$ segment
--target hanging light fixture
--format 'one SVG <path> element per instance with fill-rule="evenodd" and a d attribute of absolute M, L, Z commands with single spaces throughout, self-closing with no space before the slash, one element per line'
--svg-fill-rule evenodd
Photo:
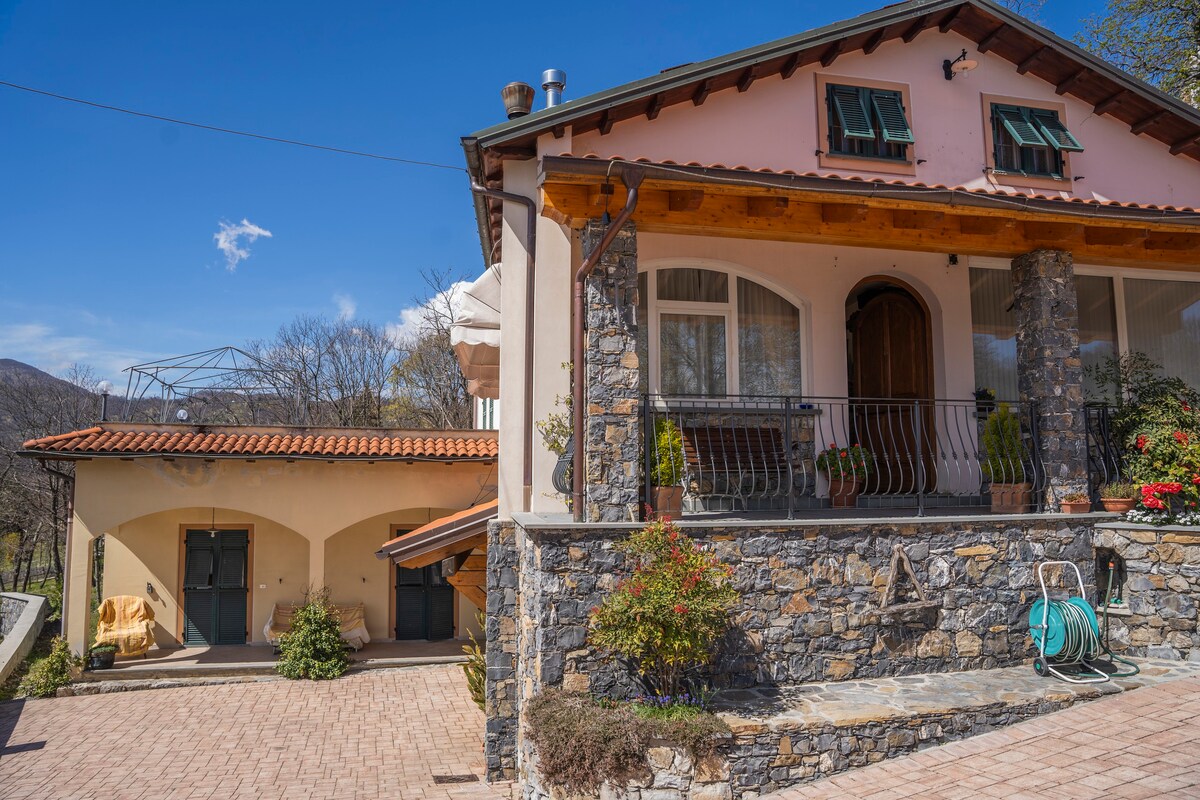
<path fill-rule="evenodd" d="M 974 69 L 978 66 L 978 62 L 967 58 L 967 52 L 964 48 L 959 57 L 953 60 L 945 59 L 943 63 L 944 76 L 947 81 L 952 80 L 955 74 L 966 72 Z"/>
<path fill-rule="evenodd" d="M 215 523 L 215 506 L 212 509 L 212 518 L 211 527 L 206 531 L 209 533 L 210 537 L 215 538 L 219 531 Z"/>

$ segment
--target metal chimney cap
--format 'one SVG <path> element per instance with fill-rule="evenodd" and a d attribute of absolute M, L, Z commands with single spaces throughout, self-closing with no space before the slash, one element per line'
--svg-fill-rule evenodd
<path fill-rule="evenodd" d="M 557 69 L 548 69 L 543 72 L 542 79 L 542 88 L 545 90 L 554 87 L 561 89 L 565 88 L 566 82 L 566 75 L 565 71 Z"/>
<path fill-rule="evenodd" d="M 512 119 L 529 114 L 531 110 L 535 91 L 533 87 L 523 82 L 511 82 L 502 88 L 501 92 L 508 118 Z"/>

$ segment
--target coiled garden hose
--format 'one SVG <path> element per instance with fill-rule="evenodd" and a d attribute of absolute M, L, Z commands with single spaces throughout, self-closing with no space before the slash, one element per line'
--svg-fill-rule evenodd
<path fill-rule="evenodd" d="M 1113 596 L 1112 591 L 1113 578 L 1115 571 L 1115 564 L 1110 560 L 1108 572 L 1108 585 L 1103 604 L 1103 630 L 1104 634 L 1102 644 L 1103 652 L 1113 661 L 1122 663 L 1132 668 L 1128 671 L 1118 671 L 1110 674 L 1110 678 L 1129 677 L 1139 673 L 1140 669 L 1134 662 L 1117 655 L 1112 651 L 1109 645 L 1109 631 L 1108 608 Z"/>

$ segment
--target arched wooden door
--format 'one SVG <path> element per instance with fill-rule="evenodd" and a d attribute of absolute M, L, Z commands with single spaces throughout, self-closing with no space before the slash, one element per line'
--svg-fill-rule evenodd
<path fill-rule="evenodd" d="M 932 398 L 932 369 L 930 351 L 930 328 L 927 310 L 910 292 L 898 285 L 865 290 L 859 297 L 859 309 L 850 317 L 851 347 L 851 393 L 854 397 L 852 417 L 858 442 L 874 456 L 875 468 L 863 487 L 863 494 L 903 494 L 916 492 L 922 463 L 925 489 L 929 490 L 932 479 L 933 412 L 929 402 Z"/>

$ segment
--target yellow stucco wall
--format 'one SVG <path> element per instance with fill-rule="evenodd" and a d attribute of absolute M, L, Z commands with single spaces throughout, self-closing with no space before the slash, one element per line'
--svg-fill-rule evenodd
<path fill-rule="evenodd" d="M 308 585 L 329 585 L 336 602 L 367 602 L 368 629 L 373 638 L 389 638 L 390 576 L 389 563 L 375 558 L 374 553 L 390 536 L 391 524 L 414 526 L 494 496 L 495 473 L 491 464 L 395 462 L 258 461 L 148 458 L 135 460 L 99 459 L 78 462 L 73 527 L 68 549 L 69 579 L 64 600 L 66 636 L 77 653 L 84 651 L 88 612 L 88 549 L 94 538 L 107 533 L 104 595 L 129 594 L 146 598 L 155 607 L 159 646 L 178 644 L 180 525 L 209 526 L 215 508 L 218 527 L 249 525 L 254 530 L 250 628 L 252 641 L 262 641 L 262 628 L 274 603 L 298 600 Z M 474 606 L 462 600 L 460 611 L 460 633 Z M 156 589 L 152 595 L 146 593 L 147 581 Z"/>

